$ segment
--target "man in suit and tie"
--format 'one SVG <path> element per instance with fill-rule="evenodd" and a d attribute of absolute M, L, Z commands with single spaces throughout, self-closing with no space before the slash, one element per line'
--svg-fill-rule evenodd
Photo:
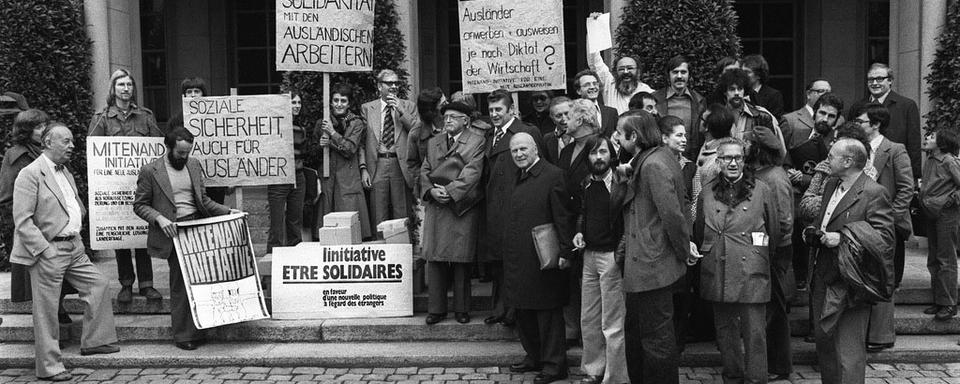
<path fill-rule="evenodd" d="M 420 119 L 415 103 L 398 98 L 400 82 L 398 76 L 393 70 L 385 69 L 378 73 L 377 78 L 379 98 L 362 105 L 361 114 L 367 124 L 366 142 L 362 148 L 368 171 L 372 181 L 372 205 L 375 224 L 387 220 L 407 217 L 412 201 L 413 176 L 408 168 L 402 165 L 406 164 L 408 153 L 408 133 Z"/>
<path fill-rule="evenodd" d="M 169 266 L 170 276 L 171 317 L 172 329 L 175 345 L 182 350 L 193 350 L 206 341 L 192 320 L 191 310 L 178 259 L 172 239 L 177 236 L 177 222 L 227 214 L 233 210 L 210 199 L 206 193 L 200 162 L 190 157 L 195 137 L 183 127 L 173 127 L 164 137 L 167 154 L 142 167 L 138 176 L 137 187 L 133 204 L 135 213 L 149 224 L 147 244 L 149 254 L 155 258 L 166 259 Z"/>
<path fill-rule="evenodd" d="M 550 116 L 554 123 L 555 129 L 544 135 L 543 139 L 545 146 L 542 157 L 552 164 L 557 165 L 560 157 L 560 153 L 569 143 L 573 141 L 573 138 L 567 134 L 567 126 L 569 119 L 569 112 L 571 108 L 572 102 L 567 96 L 557 96 L 552 99 L 549 108 Z"/>
<path fill-rule="evenodd" d="M 884 188 L 864 173 L 863 169 L 869 160 L 865 146 L 859 140 L 843 138 L 833 144 L 827 159 L 832 177 L 825 186 L 820 213 L 812 228 L 808 228 L 805 233 L 805 241 L 817 247 L 811 290 L 814 333 L 822 381 L 826 384 L 863 383 L 865 374 L 867 329 L 870 313 L 870 305 L 858 300 L 855 293 L 841 275 L 838 254 L 842 236 L 841 230 L 855 223 L 862 222 L 868 225 L 887 247 L 892 247 L 894 235 L 893 212 Z M 819 233 L 813 234 L 815 228 Z"/>
<path fill-rule="evenodd" d="M 852 115 L 856 116 L 854 122 L 858 123 L 866 134 L 870 147 L 870 162 L 876 170 L 877 182 L 885 188 L 892 207 L 895 226 L 894 261 L 895 279 L 899 282 L 903 274 L 905 263 L 905 240 L 913 233 L 909 207 L 914 191 L 914 181 L 909 156 L 904 146 L 887 139 L 881 132 L 885 132 L 889 121 L 889 113 L 886 108 L 879 104 L 867 104 L 858 111 L 853 111 Z M 894 346 L 896 336 L 894 328 L 894 301 L 875 304 L 872 309 L 868 334 L 867 347 L 868 352 L 877 352 Z"/>
<path fill-rule="evenodd" d="M 876 103 L 883 105 L 889 112 L 890 117 L 888 127 L 882 134 L 889 140 L 904 145 L 909 156 L 914 177 L 919 177 L 921 173 L 921 156 L 920 145 L 921 139 L 920 116 L 916 102 L 891 90 L 894 79 L 893 69 L 882 63 L 875 63 L 869 67 L 867 78 L 867 84 L 869 95 L 855 104 L 850 111 L 859 110 L 863 104 Z M 852 120 L 857 116 L 848 115 L 848 120 Z"/>
<path fill-rule="evenodd" d="M 72 157 L 74 145 L 72 132 L 61 122 L 49 122 L 41 140 L 44 146 L 43 153 L 19 173 L 14 185 L 13 212 L 15 232 L 11 262 L 28 266 L 33 294 L 33 317 L 35 341 L 36 375 L 40 379 L 54 381 L 66 381 L 73 378 L 62 364 L 59 340 L 58 308 L 62 283 L 67 281 L 78 290 L 82 301 L 86 304 L 81 341 L 81 355 L 117 353 L 119 349 L 111 301 L 107 296 L 108 281 L 85 253 L 80 234 L 85 209 L 79 198 L 73 176 L 64 166 Z"/>
<path fill-rule="evenodd" d="M 544 146 L 538 129 L 522 123 L 516 115 L 516 108 L 509 92 L 503 89 L 497 89 L 487 96 L 489 117 L 494 127 L 486 132 L 484 176 L 482 183 L 485 187 L 485 196 L 486 219 L 484 223 L 481 251 L 479 261 L 491 263 L 493 279 L 494 314 L 484 319 L 485 324 L 502 323 L 506 325 L 513 325 L 515 321 L 512 311 L 504 306 L 502 289 L 504 276 L 503 265 L 504 252 L 503 248 L 502 227 L 504 222 L 513 215 L 509 203 L 511 189 L 516 180 L 517 167 L 511 157 L 509 143 L 512 136 L 522 132 L 529 134 L 540 149 Z"/>
<path fill-rule="evenodd" d="M 704 97 L 689 87 L 690 74 L 689 69 L 689 58 L 683 55 L 679 55 L 670 59 L 665 67 L 669 81 L 669 85 L 651 94 L 656 101 L 656 111 L 659 116 L 665 116 L 670 115 L 678 117 L 683 121 L 683 125 L 686 129 L 686 136 L 688 141 L 687 148 L 683 154 L 688 160 L 696 161 L 704 140 L 704 133 L 700 129 L 701 115 L 706 107 Z"/>
<path fill-rule="evenodd" d="M 574 78 L 574 87 L 578 95 L 582 98 L 593 102 L 599 118 L 599 122 L 602 129 L 602 133 L 604 137 L 611 137 L 616 127 L 619 115 L 618 110 L 605 105 L 601 105 L 599 98 L 602 88 L 600 81 L 600 76 L 592 70 L 583 70 L 576 74 Z"/>

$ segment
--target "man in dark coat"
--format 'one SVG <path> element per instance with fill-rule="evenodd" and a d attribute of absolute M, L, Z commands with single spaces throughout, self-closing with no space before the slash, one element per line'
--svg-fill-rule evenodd
<path fill-rule="evenodd" d="M 571 108 L 572 102 L 568 97 L 562 96 L 556 96 L 551 102 L 549 109 L 551 118 L 554 123 L 555 129 L 545 134 L 543 140 L 545 145 L 544 149 L 541 153 L 543 158 L 552 164 L 557 165 L 560 157 L 560 152 L 574 139 L 566 132 L 569 119 L 569 112 Z"/>
<path fill-rule="evenodd" d="M 863 104 L 876 103 L 883 105 L 889 111 L 890 117 L 887 129 L 881 132 L 887 139 L 905 146 L 909 156 L 914 177 L 918 177 L 922 174 L 920 145 L 921 139 L 920 116 L 916 102 L 891 90 L 894 79 L 894 71 L 885 64 L 876 63 L 870 66 L 867 76 L 868 96 L 854 104 L 851 108 L 847 120 L 852 120 L 857 117 L 851 114 L 860 109 Z"/>
<path fill-rule="evenodd" d="M 538 149 L 543 147 L 539 130 L 523 123 L 515 115 L 515 108 L 510 93 L 502 89 L 491 92 L 487 99 L 489 115 L 494 127 L 486 132 L 484 175 L 482 183 L 485 187 L 485 201 L 486 219 L 483 223 L 482 248 L 479 258 L 479 262 L 488 262 L 492 264 L 493 286 L 493 295 L 495 303 L 494 314 L 484 319 L 485 324 L 503 323 L 511 326 L 514 321 L 512 314 L 503 304 L 503 268 L 502 261 L 505 254 L 501 228 L 504 222 L 512 215 L 509 205 L 509 190 L 516 181 L 515 176 L 516 166 L 510 157 L 509 142 L 513 135 L 523 132 L 532 136 L 537 144 Z"/>
<path fill-rule="evenodd" d="M 509 141 L 512 159 L 517 168 L 511 177 L 514 182 L 506 201 L 512 214 L 497 227 L 501 231 L 504 249 L 505 292 L 506 305 L 515 308 L 520 341 L 526 353 L 524 360 L 511 366 L 513 372 L 542 371 L 535 379 L 535 384 L 542 384 L 564 379 L 567 375 L 564 334 L 564 320 L 562 308 L 568 300 L 566 267 L 572 254 L 573 217 L 567 207 L 567 195 L 564 185 L 563 172 L 558 168 L 541 160 L 533 137 L 525 133 L 518 133 Z M 540 270 L 541 265 L 531 232 L 534 227 L 552 222 L 558 234 L 560 252 L 557 269 Z"/>
<path fill-rule="evenodd" d="M 832 177 L 825 186 L 819 215 L 813 226 L 805 231 L 804 240 L 817 248 L 811 290 L 811 309 L 814 320 L 814 333 L 822 382 L 826 384 L 863 383 L 865 373 L 867 328 L 870 315 L 870 305 L 859 300 L 843 277 L 838 260 L 838 251 L 841 240 L 840 231 L 848 225 L 857 222 L 866 222 L 883 238 L 886 248 L 892 248 L 894 239 L 893 211 L 884 188 L 862 171 L 869 160 L 865 146 L 858 140 L 843 138 L 833 144 L 827 159 Z M 888 253 L 886 262 L 893 264 L 892 254 Z M 819 229 L 818 234 L 812 234 L 814 229 Z"/>

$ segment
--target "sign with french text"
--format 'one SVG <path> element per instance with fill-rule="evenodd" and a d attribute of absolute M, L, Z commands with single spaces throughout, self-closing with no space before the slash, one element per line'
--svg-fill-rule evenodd
<path fill-rule="evenodd" d="M 274 317 L 280 319 L 369 318 L 376 317 L 400 317 L 413 315 L 412 272 L 412 245 L 405 244 L 322 245 L 318 243 L 301 243 L 294 247 L 274 247 L 272 257 L 272 280 L 271 295 Z"/>
<path fill-rule="evenodd" d="M 276 70 L 335 72 L 372 71 L 374 16 L 375 0 L 322 1 L 314 0 L 276 0 Z"/>
<path fill-rule="evenodd" d="M 246 213 L 231 214 L 195 220 L 177 222 L 177 236 L 174 243 L 194 322 L 198 330 L 246 321 L 269 318 L 253 248 L 246 220 Z"/>
<path fill-rule="evenodd" d="M 463 91 L 467 93 L 485 93 L 501 88 L 512 92 L 519 91 L 566 89 L 566 78 L 562 0 L 517 1 L 501 0 L 460 0 L 459 5 L 459 19 Z"/>
<path fill-rule="evenodd" d="M 271 184 L 294 184 L 296 178 L 293 151 L 293 120 L 290 94 L 272 95 L 243 95 L 191 98 L 183 98 L 184 127 L 194 135 L 194 148 L 191 156 L 199 160 L 204 173 L 204 186 L 259 186 Z"/>
<path fill-rule="evenodd" d="M 161 137 L 91 136 L 86 139 L 89 216 L 90 217 L 89 236 L 91 248 L 97 250 L 147 248 L 148 223 L 136 215 L 133 210 L 133 205 L 139 172 L 141 167 L 166 154 L 166 148 Z"/>

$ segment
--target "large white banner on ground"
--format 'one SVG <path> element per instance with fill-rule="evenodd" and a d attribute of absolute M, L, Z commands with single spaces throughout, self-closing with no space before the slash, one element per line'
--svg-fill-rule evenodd
<path fill-rule="evenodd" d="M 141 167 L 160 157 L 165 156 L 166 148 L 161 137 L 124 137 L 120 136 L 108 137 L 92 136 L 87 138 L 86 146 L 89 213 L 90 220 L 89 235 L 92 250 L 146 248 L 147 241 L 148 223 L 134 213 L 133 208 L 137 180 Z"/>
<path fill-rule="evenodd" d="M 254 95 L 184 98 L 182 102 L 185 128 L 195 136 L 193 156 L 199 159 L 204 173 L 206 186 L 259 186 L 271 184 L 294 184 L 296 179 L 293 152 L 293 120 L 290 94 L 273 95 Z"/>
<path fill-rule="evenodd" d="M 412 272 L 412 246 L 408 244 L 321 245 L 317 243 L 302 243 L 295 247 L 274 247 L 272 255 L 271 299 L 274 318 L 283 319 L 368 318 L 375 317 L 397 317 L 413 315 Z"/>
<path fill-rule="evenodd" d="M 335 72 L 372 71 L 374 16 L 375 0 L 324 1 L 310 0 L 276 0 L 276 70 Z"/>
<path fill-rule="evenodd" d="M 515 1 L 507 0 L 460 0 L 459 5 L 459 17 L 463 90 L 468 93 L 483 93 L 502 88 L 512 91 L 547 90 L 566 88 L 566 78 L 562 0 Z"/>
<path fill-rule="evenodd" d="M 246 213 L 233 214 L 176 223 L 178 232 L 174 242 L 195 325 L 200 329 L 253 320 L 269 318 L 253 248 L 246 220 Z"/>

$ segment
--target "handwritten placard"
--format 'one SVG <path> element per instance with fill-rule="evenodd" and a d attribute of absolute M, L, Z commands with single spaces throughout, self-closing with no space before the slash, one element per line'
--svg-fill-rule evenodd
<path fill-rule="evenodd" d="M 501 88 L 511 91 L 563 89 L 566 84 L 566 78 L 562 0 L 517 1 L 497 0 L 460 0 L 459 5 L 459 17 L 463 87 L 465 93 L 482 93 Z"/>
<path fill-rule="evenodd" d="M 276 0 L 276 70 L 285 70 L 331 72 L 372 71 L 374 15 L 375 0 L 328 1 L 306 0 Z"/>

